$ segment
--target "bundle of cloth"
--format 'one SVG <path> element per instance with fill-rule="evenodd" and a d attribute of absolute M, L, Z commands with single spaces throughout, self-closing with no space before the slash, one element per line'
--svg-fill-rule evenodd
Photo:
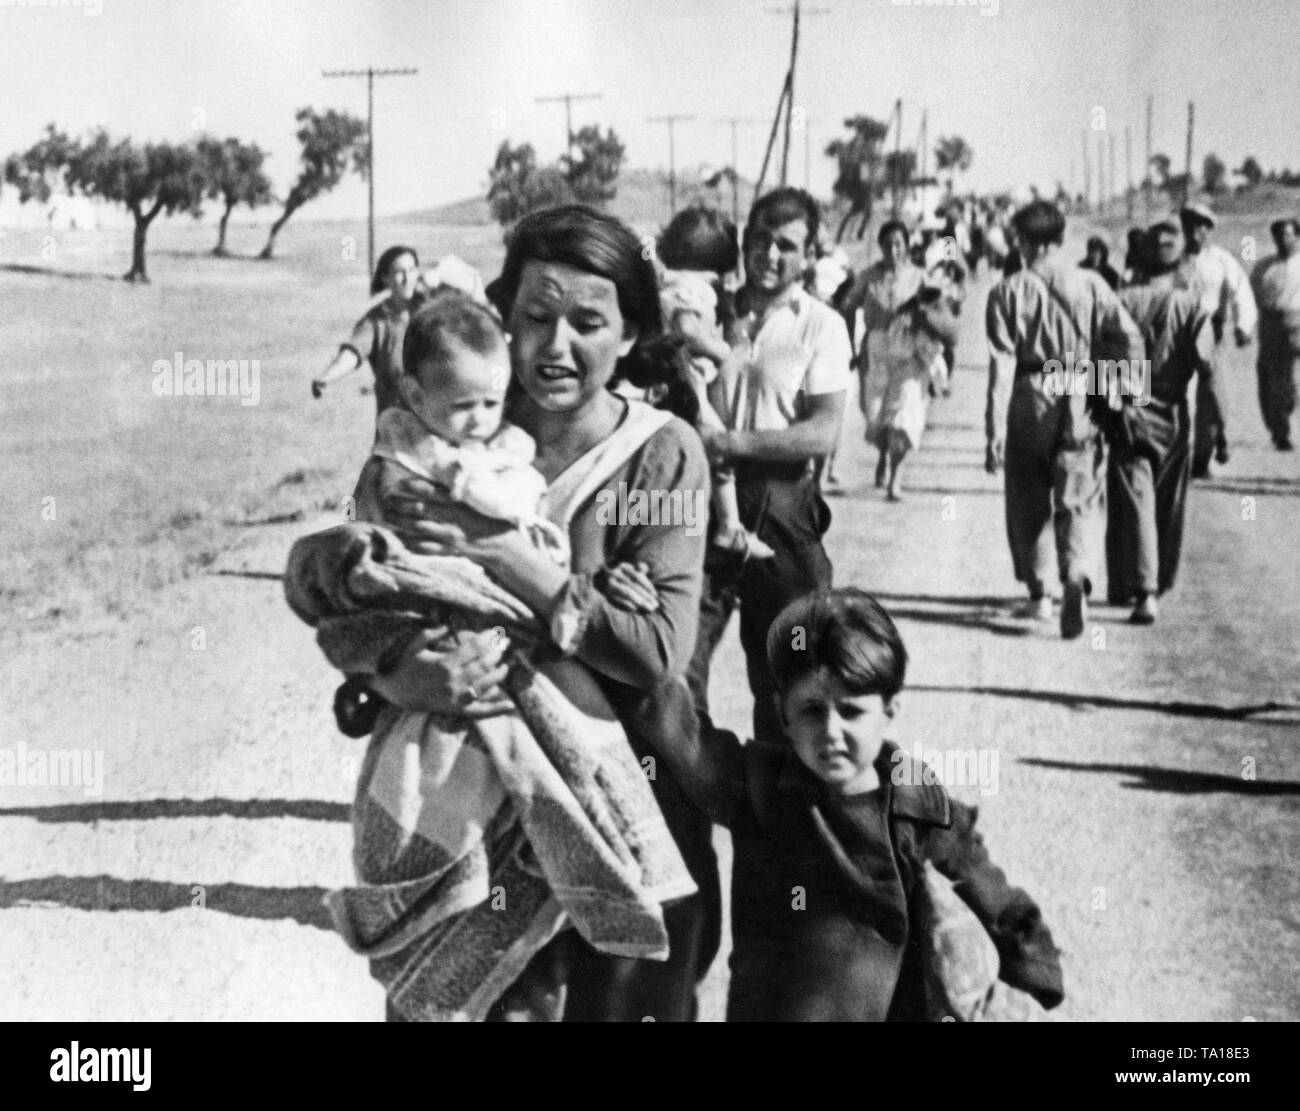
<path fill-rule="evenodd" d="M 506 688 L 518 712 L 477 720 L 387 707 L 379 714 L 359 780 L 353 812 L 357 885 L 326 896 L 337 929 L 352 949 L 370 958 L 372 971 L 403 1018 L 420 1021 L 481 1020 L 542 946 L 567 925 L 603 953 L 663 960 L 669 951 L 662 904 L 694 893 L 696 889 L 616 716 L 587 668 L 551 647 L 540 621 L 474 563 L 460 557 L 411 553 L 390 529 L 358 521 L 301 538 L 291 550 L 285 580 L 286 597 L 295 614 L 316 629 L 318 644 L 332 664 L 350 674 L 380 674 L 393 665 L 412 636 L 429 625 L 501 630 L 515 646 Z"/>

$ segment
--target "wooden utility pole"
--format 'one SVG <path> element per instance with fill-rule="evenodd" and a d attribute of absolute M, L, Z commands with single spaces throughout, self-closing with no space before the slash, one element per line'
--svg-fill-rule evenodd
<path fill-rule="evenodd" d="M 784 186 L 788 183 L 788 167 L 794 106 L 794 97 L 800 30 L 801 15 L 813 16 L 827 14 L 830 9 L 824 8 L 802 9 L 801 0 L 795 0 L 791 8 L 766 8 L 769 13 L 784 15 L 793 14 L 790 63 L 777 112 L 777 120 L 779 121 L 783 103 L 785 110 L 785 125 L 779 185 Z M 765 155 L 764 170 L 768 163 Z M 760 173 L 760 182 L 765 175 Z"/>
<path fill-rule="evenodd" d="M 1131 227 L 1134 215 L 1134 193 L 1132 155 L 1131 128 L 1126 124 L 1125 129 L 1126 178 L 1125 198 L 1126 202 L 1126 220 Z"/>
<path fill-rule="evenodd" d="M 670 163 L 669 168 L 670 216 L 675 215 L 676 209 L 675 149 L 675 123 L 695 120 L 695 115 L 672 114 L 647 118 L 647 122 L 659 122 L 664 123 L 668 126 Z"/>
<path fill-rule="evenodd" d="M 1109 198 L 1112 204 L 1117 195 L 1116 145 L 1116 133 L 1108 132 L 1107 164 L 1109 171 Z"/>
<path fill-rule="evenodd" d="M 732 198 L 733 222 L 739 226 L 739 205 L 738 194 L 740 181 L 738 159 L 738 127 L 763 122 L 755 117 L 733 117 L 714 121 L 720 124 L 726 124 L 730 126 L 731 134 L 731 144 Z"/>
<path fill-rule="evenodd" d="M 1107 185 L 1105 151 L 1105 142 L 1103 136 L 1099 134 L 1097 138 L 1097 187 L 1098 201 L 1097 210 L 1099 214 L 1105 212 L 1107 201 Z"/>
<path fill-rule="evenodd" d="M 566 156 L 571 166 L 574 136 L 571 107 L 573 102 L 577 102 L 602 99 L 603 93 L 574 94 L 566 91 L 566 93 L 553 96 L 535 98 L 535 103 L 563 103 L 565 107 L 566 129 L 566 141 L 565 148 Z"/>
<path fill-rule="evenodd" d="M 896 218 L 898 214 L 900 205 L 900 189 L 899 180 L 901 165 L 902 98 L 898 97 L 895 103 L 895 164 L 891 182 L 893 195 L 892 216 Z"/>
<path fill-rule="evenodd" d="M 1154 98 L 1152 94 L 1148 94 L 1146 110 L 1145 159 L 1143 178 L 1144 202 L 1144 223 L 1149 226 L 1151 218 L 1152 182 L 1152 160 L 1153 156 L 1152 143 L 1153 117 L 1153 106 Z"/>
<path fill-rule="evenodd" d="M 1188 101 L 1185 167 L 1185 181 L 1183 203 L 1185 206 L 1190 202 L 1192 182 L 1193 137 L 1194 125 L 1194 102 Z"/>
<path fill-rule="evenodd" d="M 1085 210 L 1091 209 L 1091 171 L 1087 128 L 1081 132 L 1082 146 L 1082 168 Z"/>
<path fill-rule="evenodd" d="M 368 257 L 369 273 L 373 275 L 375 267 L 374 199 L 375 191 L 374 110 L 373 90 L 375 77 L 413 75 L 418 73 L 418 69 L 406 68 L 377 69 L 369 67 L 363 70 L 339 70 L 323 71 L 324 78 L 365 77 L 367 81 L 367 101 L 368 223 Z"/>

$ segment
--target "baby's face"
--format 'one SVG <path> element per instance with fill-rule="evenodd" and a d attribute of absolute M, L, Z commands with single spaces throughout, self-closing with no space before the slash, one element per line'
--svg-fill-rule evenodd
<path fill-rule="evenodd" d="M 453 339 L 449 342 L 450 354 L 446 359 L 426 361 L 416 368 L 416 374 L 405 377 L 407 404 L 430 430 L 453 444 L 488 440 L 497 432 L 502 420 L 505 394 L 509 379 L 509 357 L 504 341 L 486 355 L 478 354 Z"/>
<path fill-rule="evenodd" d="M 785 692 L 779 703 L 785 729 L 797 756 L 834 794 L 849 795 L 870 791 L 879 785 L 879 778 L 873 766 L 884 742 L 886 729 L 895 709 L 893 700 L 887 702 L 878 694 L 854 694 L 835 676 L 823 669 L 800 677 Z"/>

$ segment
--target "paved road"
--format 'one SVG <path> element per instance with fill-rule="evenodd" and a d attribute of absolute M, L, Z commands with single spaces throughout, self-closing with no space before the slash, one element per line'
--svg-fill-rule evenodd
<path fill-rule="evenodd" d="M 906 748 L 975 751 L 984 779 L 953 790 L 977 805 L 994 860 L 1037 897 L 1065 955 L 1067 1019 L 1300 1019 L 1300 881 L 1295 864 L 1300 818 L 1300 676 L 1296 668 L 1300 486 L 1295 458 L 1272 453 L 1257 416 L 1249 354 L 1234 357 L 1231 379 L 1236 451 L 1231 465 L 1192 493 L 1184 580 L 1154 629 L 1129 627 L 1125 611 L 1094 607 L 1086 636 L 1070 643 L 1013 615 L 1017 594 L 1003 537 L 1000 483 L 982 474 L 982 286 L 968 314 L 953 398 L 935 408 L 925 448 L 911 461 L 906 502 L 890 506 L 870 486 L 871 464 L 855 413 L 849 417 L 830 542 L 838 579 L 874 590 L 900 620 L 913 659 L 896 738 Z M 243 534 L 210 574 L 170 587 L 133 620 L 29 633 L 3 666 L 2 744 L 103 750 L 103 796 L 72 788 L 0 785 L 0 951 L 0 1019 L 378 1019 L 383 994 L 326 926 L 319 893 L 349 877 L 348 803 L 360 748 L 334 731 L 327 704 L 335 680 L 282 600 L 276 575 L 298 526 Z M 747 696 L 733 631 L 715 673 L 715 702 L 724 723 L 744 728 Z M 706 987 L 703 1017 L 720 1018 L 726 969 L 719 964 Z"/>

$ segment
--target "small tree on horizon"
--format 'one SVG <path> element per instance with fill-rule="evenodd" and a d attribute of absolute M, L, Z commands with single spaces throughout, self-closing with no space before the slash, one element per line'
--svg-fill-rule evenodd
<path fill-rule="evenodd" d="M 67 174 L 78 148 L 78 143 L 51 123 L 46 128 L 44 136 L 25 152 L 11 154 L 5 160 L 2 179 L 19 190 L 19 203 L 24 204 L 31 200 L 44 204 L 58 191 L 68 191 Z"/>
<path fill-rule="evenodd" d="M 1257 160 L 1252 156 L 1247 156 L 1236 172 L 1242 176 L 1250 187 L 1257 186 L 1264 177 L 1264 173 Z"/>
<path fill-rule="evenodd" d="M 1227 170 L 1226 164 L 1213 153 L 1208 153 L 1203 160 L 1202 173 L 1203 187 L 1206 192 L 1213 195 L 1223 191 Z"/>
<path fill-rule="evenodd" d="M 939 173 L 947 172 L 947 193 L 950 199 L 954 191 L 954 179 L 956 174 L 967 172 L 973 160 L 973 151 L 965 139 L 959 136 L 946 136 L 938 139 L 934 152 Z"/>
<path fill-rule="evenodd" d="M 364 179 L 369 175 L 368 129 L 364 121 L 347 113 L 330 109 L 320 113 L 309 106 L 299 109 L 295 116 L 299 126 L 296 136 L 301 148 L 299 159 L 301 169 L 285 200 L 282 213 L 271 226 L 267 242 L 258 258 L 272 259 L 276 236 L 293 214 L 310 201 L 334 189 L 350 168 Z"/>
<path fill-rule="evenodd" d="M 850 132 L 847 137 L 834 140 L 825 148 L 825 155 L 836 160 L 838 169 L 837 176 L 832 188 L 833 194 L 847 202 L 848 208 L 837 229 L 836 242 L 841 242 L 852 216 L 861 215 L 856 237 L 861 240 L 869 222 L 876 193 L 876 183 L 882 160 L 882 144 L 889 131 L 889 125 L 864 114 L 845 119 L 844 126 Z"/>
<path fill-rule="evenodd" d="M 256 144 L 246 144 L 235 138 L 220 140 L 207 136 L 199 141 L 198 148 L 205 170 L 207 198 L 223 202 L 218 241 L 211 254 L 220 257 L 227 257 L 226 236 L 229 217 L 236 205 L 245 204 L 251 209 L 273 202 L 271 183 L 262 168 L 266 155 Z"/>
<path fill-rule="evenodd" d="M 585 126 L 574 134 L 573 143 L 578 153 L 577 158 L 566 154 L 561 160 L 561 167 L 575 199 L 585 203 L 601 206 L 615 197 L 617 192 L 617 180 L 626 160 L 626 147 L 611 127 L 602 135 L 599 126 Z"/>

